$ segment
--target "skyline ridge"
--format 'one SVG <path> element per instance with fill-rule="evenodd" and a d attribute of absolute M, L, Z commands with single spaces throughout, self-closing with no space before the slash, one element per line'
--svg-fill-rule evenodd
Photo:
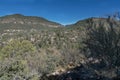
<path fill-rule="evenodd" d="M 75 22 L 63 24 L 59 22 L 48 19 L 45 17 L 33 15 L 26 15 L 19 13 L 15 13 L 13 14 L 1 15 L 0 14 L 0 19 L 2 17 L 13 16 L 17 16 L 21 17 L 19 16 L 26 17 L 34 17 L 43 19 L 48 21 L 57 23 L 63 25 L 63 26 L 70 25 L 74 24 L 80 21 L 85 20 L 91 18 L 102 18 L 103 16 L 103 18 L 108 16 L 109 15 L 113 15 L 113 12 L 112 14 L 108 14 L 101 16 L 93 16 L 81 19 L 76 20 Z M 114 11 L 114 13 L 115 13 L 115 12 Z"/>

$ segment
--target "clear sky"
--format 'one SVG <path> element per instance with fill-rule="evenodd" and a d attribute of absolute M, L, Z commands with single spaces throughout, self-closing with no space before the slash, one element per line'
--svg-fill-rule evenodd
<path fill-rule="evenodd" d="M 120 11 L 120 0 L 0 0 L 0 16 L 6 15 L 19 13 L 24 15 L 33 16 L 40 16 L 52 21 L 58 22 L 62 24 L 68 24 L 76 22 L 76 21 L 90 17 L 98 16 L 102 16 L 113 13 L 119 11 Z"/>

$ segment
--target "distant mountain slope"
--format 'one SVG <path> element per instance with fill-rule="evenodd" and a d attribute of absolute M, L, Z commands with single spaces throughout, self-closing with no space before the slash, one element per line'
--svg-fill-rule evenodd
<path fill-rule="evenodd" d="M 69 27 L 74 28 L 78 28 L 82 27 L 82 28 L 86 27 L 90 27 L 92 25 L 90 24 L 94 24 L 92 26 L 100 27 L 98 26 L 101 24 L 105 27 L 109 27 L 110 23 L 108 20 L 108 18 L 103 18 L 91 17 L 93 18 L 89 18 L 87 19 L 81 20 L 73 24 L 69 25 L 66 26 Z M 110 21 L 115 25 L 119 25 L 120 23 L 120 22 L 113 20 Z"/>
<path fill-rule="evenodd" d="M 24 27 L 28 28 L 26 27 L 31 28 L 39 28 L 39 27 L 41 28 L 44 27 L 42 28 L 46 27 L 50 27 L 55 28 L 63 26 L 62 25 L 58 23 L 50 21 L 48 21 L 48 20 L 41 17 L 30 16 L 26 16 L 19 14 L 12 14 L 14 15 L 9 15 L 0 17 L 0 27 L 5 28 L 24 28 Z"/>
<path fill-rule="evenodd" d="M 0 31 L 2 31 L 8 29 L 21 29 L 25 30 L 30 29 L 38 29 L 36 30 L 43 29 L 47 29 L 60 28 L 64 28 L 64 30 L 67 28 L 72 29 L 76 29 L 76 30 L 80 29 L 80 32 L 84 32 L 85 29 L 86 31 L 86 29 L 94 26 L 98 27 L 96 26 L 100 27 L 98 26 L 102 23 L 103 26 L 108 27 L 110 24 L 108 20 L 108 18 L 100 18 L 94 17 L 82 20 L 79 21 L 75 23 L 70 25 L 66 25 L 65 27 L 62 25 L 58 23 L 50 21 L 46 19 L 41 17 L 31 16 L 26 16 L 19 14 L 14 14 L 12 15 L 8 15 L 0 17 Z M 120 22 L 116 23 L 114 23 L 114 19 L 112 22 L 116 25 L 116 24 L 120 25 Z M 95 24 L 93 25 L 91 27 L 91 24 Z"/>

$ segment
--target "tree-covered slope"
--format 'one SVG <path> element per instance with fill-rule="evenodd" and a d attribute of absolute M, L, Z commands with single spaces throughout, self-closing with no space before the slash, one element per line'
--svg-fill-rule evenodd
<path fill-rule="evenodd" d="M 65 26 L 67 27 L 60 27 L 61 25 L 57 23 L 51 22 L 42 18 L 36 17 L 25 16 L 17 14 L 15 15 L 11 15 L 5 16 L 0 18 L 0 80 L 54 80 L 66 80 L 70 79 L 77 80 L 97 80 L 110 80 L 117 76 L 119 76 L 119 68 L 120 68 L 119 64 L 120 60 L 119 61 L 120 55 L 119 56 L 120 48 L 120 27 L 119 20 L 115 18 L 91 18 L 79 21 L 77 23 L 70 25 Z"/>
<path fill-rule="evenodd" d="M 47 28 L 53 28 L 62 27 L 62 25 L 58 23 L 50 21 L 44 18 L 40 17 L 30 16 L 26 16 L 19 14 L 12 14 L 14 15 L 9 15 L 0 17 L 0 27 L 1 31 L 3 29 L 30 29 L 32 28 L 36 29 L 34 28 L 39 29 L 44 28 L 42 29 Z"/>

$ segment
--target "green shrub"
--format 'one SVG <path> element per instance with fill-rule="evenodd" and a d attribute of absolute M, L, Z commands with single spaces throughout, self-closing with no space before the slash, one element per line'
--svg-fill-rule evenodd
<path fill-rule="evenodd" d="M 15 57 L 20 56 L 27 52 L 34 52 L 36 49 L 32 43 L 30 41 L 26 40 L 21 41 L 19 40 L 10 40 L 12 41 L 8 42 L 8 44 L 3 47 L 0 52 L 0 56 L 1 58 L 10 57 Z"/>

